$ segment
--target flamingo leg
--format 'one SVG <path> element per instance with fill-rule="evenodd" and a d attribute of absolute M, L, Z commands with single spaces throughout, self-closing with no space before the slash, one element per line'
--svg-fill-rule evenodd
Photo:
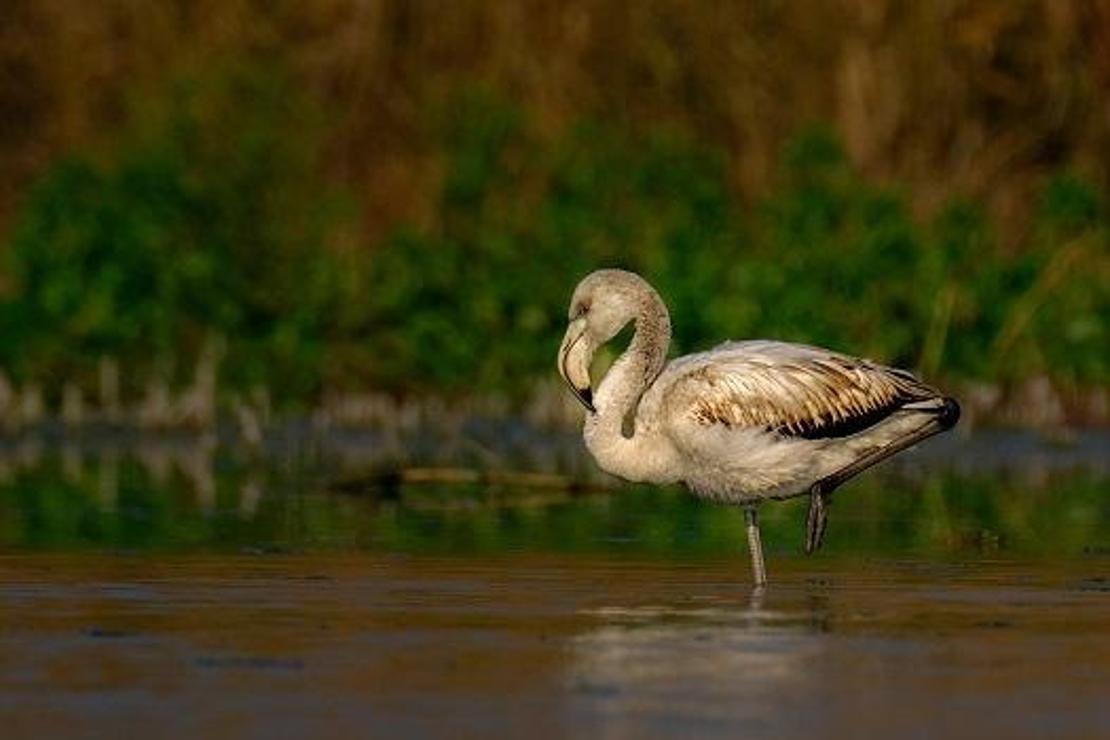
<path fill-rule="evenodd" d="M 758 514 L 756 506 L 749 506 L 744 509 L 747 525 L 747 536 L 753 572 L 754 586 L 763 587 L 767 582 L 766 572 L 758 522 Z"/>
<path fill-rule="evenodd" d="M 805 550 L 806 554 L 811 554 L 821 547 L 827 525 L 828 515 L 828 506 L 830 502 L 830 492 L 822 487 L 822 482 L 818 482 L 810 489 L 810 505 L 808 511 L 806 525 Z"/>

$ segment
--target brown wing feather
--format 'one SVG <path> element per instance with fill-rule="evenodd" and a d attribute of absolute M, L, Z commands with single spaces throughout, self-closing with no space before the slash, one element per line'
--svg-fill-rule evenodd
<path fill-rule="evenodd" d="M 729 427 L 765 428 L 785 435 L 812 438 L 846 436 L 871 426 L 908 403 L 934 397 L 938 394 L 906 372 L 835 354 L 821 355 L 800 347 L 796 357 L 778 357 L 761 355 L 727 354 L 701 364 L 675 381 L 671 392 L 672 401 L 683 403 L 697 422 L 706 425 L 722 424 Z"/>

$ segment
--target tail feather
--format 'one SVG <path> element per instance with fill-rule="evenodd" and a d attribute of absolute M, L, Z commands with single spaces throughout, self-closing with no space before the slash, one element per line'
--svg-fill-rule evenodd
<path fill-rule="evenodd" d="M 839 486 L 860 472 L 929 437 L 952 428 L 960 419 L 960 407 L 957 401 L 950 397 L 940 397 L 924 404 L 905 407 L 929 413 L 921 426 L 881 447 L 877 447 L 839 470 L 814 483 L 810 490 L 811 504 L 806 526 L 805 552 L 810 554 L 822 545 L 827 518 L 828 496 Z"/>
<path fill-rule="evenodd" d="M 945 397 L 940 412 L 938 413 L 937 420 L 940 425 L 942 431 L 954 427 L 958 421 L 961 415 L 961 409 L 957 401 L 953 398 L 949 397 Z"/>
<path fill-rule="evenodd" d="M 929 402 L 929 406 L 914 404 L 903 408 L 929 412 L 922 424 L 916 429 L 892 441 L 865 454 L 853 462 L 816 483 L 822 491 L 828 493 L 853 476 L 865 469 L 929 437 L 952 428 L 957 422 L 960 416 L 960 405 L 951 397 L 939 397 Z"/>

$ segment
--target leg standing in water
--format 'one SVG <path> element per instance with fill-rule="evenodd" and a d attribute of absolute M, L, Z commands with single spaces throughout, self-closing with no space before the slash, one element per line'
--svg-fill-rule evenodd
<path fill-rule="evenodd" d="M 749 506 L 744 509 L 747 523 L 747 535 L 753 571 L 754 585 L 761 588 L 767 583 L 760 533 L 758 525 L 758 514 L 756 506 Z"/>

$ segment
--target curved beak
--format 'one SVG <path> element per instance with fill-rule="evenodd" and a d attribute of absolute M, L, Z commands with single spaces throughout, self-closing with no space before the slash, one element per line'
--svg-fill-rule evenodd
<path fill-rule="evenodd" d="M 572 321 L 568 328 L 559 351 L 557 364 L 560 375 L 577 398 L 590 413 L 597 413 L 593 403 L 593 398 L 589 374 L 589 365 L 592 358 L 592 347 L 586 331 L 586 321 L 580 318 Z"/>

